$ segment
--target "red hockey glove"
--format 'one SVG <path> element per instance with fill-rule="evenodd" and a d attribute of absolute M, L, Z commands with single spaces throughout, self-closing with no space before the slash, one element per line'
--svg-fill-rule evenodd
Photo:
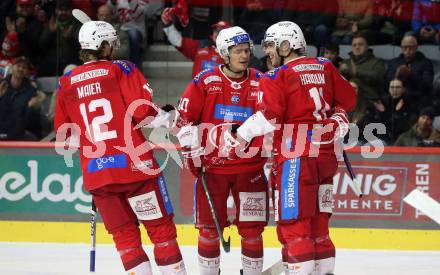
<path fill-rule="evenodd" d="M 237 152 L 246 150 L 250 143 L 246 142 L 246 141 L 236 134 L 237 130 L 240 125 L 235 124 L 231 126 L 231 129 L 227 129 L 222 132 L 222 136 L 221 141 L 219 147 L 219 156 L 225 158 L 230 159 L 230 160 L 239 158 L 239 155 L 237 155 Z"/>
<path fill-rule="evenodd" d="M 190 170 L 191 173 L 197 178 L 200 176 L 202 164 L 201 166 L 201 156 L 202 156 L 204 152 L 204 148 L 200 147 L 196 149 L 192 149 L 188 147 L 183 147 L 182 150 L 183 162 L 184 168 Z"/>
<path fill-rule="evenodd" d="M 329 118 L 321 120 L 320 124 L 314 125 L 313 134 L 312 132 L 311 142 L 315 144 L 328 144 L 333 143 L 335 139 L 343 138 L 347 134 L 349 127 L 348 115 L 343 108 L 336 107 L 331 110 L 331 115 Z"/>
<path fill-rule="evenodd" d="M 162 13 L 161 16 L 161 20 L 164 25 L 167 26 L 171 24 L 173 20 L 173 16 L 174 8 L 165 8 Z"/>
<path fill-rule="evenodd" d="M 189 21 L 188 10 L 188 6 L 185 0 L 178 0 L 174 8 L 174 12 L 173 12 L 175 15 L 179 20 L 182 26 L 185 27 L 188 25 Z"/>

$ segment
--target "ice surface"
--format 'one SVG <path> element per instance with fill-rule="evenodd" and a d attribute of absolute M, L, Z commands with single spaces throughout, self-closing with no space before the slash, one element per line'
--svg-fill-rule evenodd
<path fill-rule="evenodd" d="M 85 244 L 10 243 L 0 242 L 0 274 L 23 275 L 88 274 L 89 264 L 89 246 Z M 367 250 L 356 250 L 338 249 L 335 275 L 431 275 L 440 274 L 440 251 L 435 252 L 423 251 L 389 251 Z M 112 245 L 97 245 L 96 274 L 119 275 L 125 274 L 116 251 Z M 241 264 L 239 248 L 231 248 L 231 252 L 227 254 L 222 252 L 221 266 L 222 274 L 238 275 Z M 192 275 L 198 274 L 197 259 L 197 248 L 190 246 L 181 247 L 188 273 Z M 279 249 L 265 248 L 264 269 L 276 262 L 280 257 Z M 150 258 L 154 259 L 151 246 L 144 246 Z M 153 269 L 156 274 L 160 274 L 153 261 Z"/>

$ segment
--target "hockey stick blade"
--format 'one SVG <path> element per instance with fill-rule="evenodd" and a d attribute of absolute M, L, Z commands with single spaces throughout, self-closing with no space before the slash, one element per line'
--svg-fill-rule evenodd
<path fill-rule="evenodd" d="M 412 190 L 403 200 L 408 204 L 420 211 L 437 223 L 440 224 L 440 203 L 433 199 L 433 198 L 417 189 Z"/>
<path fill-rule="evenodd" d="M 83 24 L 89 21 L 91 21 L 90 17 L 84 12 L 82 10 L 78 9 L 73 9 L 72 11 L 72 15 L 79 21 Z"/>
<path fill-rule="evenodd" d="M 262 275 L 278 275 L 285 271 L 284 264 L 283 266 L 282 260 L 278 260 L 278 261 L 268 268 L 262 272 Z"/>

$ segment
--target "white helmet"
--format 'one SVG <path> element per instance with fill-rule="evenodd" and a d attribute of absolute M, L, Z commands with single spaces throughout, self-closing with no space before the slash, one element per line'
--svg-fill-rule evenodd
<path fill-rule="evenodd" d="M 290 48 L 295 50 L 297 49 L 306 48 L 306 42 L 302 31 L 300 27 L 296 24 L 292 22 L 288 21 L 281 21 L 269 27 L 266 31 L 263 43 L 270 42 L 274 42 L 276 47 L 279 47 L 283 41 L 288 41 L 290 44 Z"/>
<path fill-rule="evenodd" d="M 112 25 L 106 22 L 102 21 L 89 21 L 84 23 L 80 29 L 79 34 L 79 42 L 81 46 L 81 49 L 98 50 L 102 43 L 102 42 L 106 41 L 112 46 L 118 48 L 119 46 L 119 39 L 117 35 L 116 31 Z"/>
<path fill-rule="evenodd" d="M 253 43 L 248 33 L 240 27 L 236 26 L 224 29 L 220 31 L 216 39 L 216 46 L 217 50 L 222 57 L 229 57 L 229 48 L 236 45 L 240 44 L 249 43 L 250 49 L 252 53 L 253 47 Z"/>

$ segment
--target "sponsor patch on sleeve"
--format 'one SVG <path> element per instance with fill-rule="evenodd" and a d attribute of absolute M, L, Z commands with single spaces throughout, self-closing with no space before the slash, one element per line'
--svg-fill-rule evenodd
<path fill-rule="evenodd" d="M 213 70 L 215 69 L 212 68 L 204 70 L 199 73 L 194 77 L 193 82 L 196 84 L 198 84 L 202 77 L 208 73 L 211 72 L 215 71 Z"/>
<path fill-rule="evenodd" d="M 267 77 L 268 77 L 273 80 L 274 79 L 275 79 L 278 74 L 282 69 L 286 69 L 287 67 L 287 65 L 283 65 L 283 66 L 278 67 L 265 73 L 264 76 Z"/>
<path fill-rule="evenodd" d="M 116 60 L 112 62 L 117 65 L 126 75 L 129 75 L 133 70 L 134 64 L 128 61 L 120 60 Z"/>
<path fill-rule="evenodd" d="M 317 60 L 320 64 L 324 64 L 330 62 L 332 62 L 328 59 L 323 57 L 318 57 L 316 58 Z"/>

